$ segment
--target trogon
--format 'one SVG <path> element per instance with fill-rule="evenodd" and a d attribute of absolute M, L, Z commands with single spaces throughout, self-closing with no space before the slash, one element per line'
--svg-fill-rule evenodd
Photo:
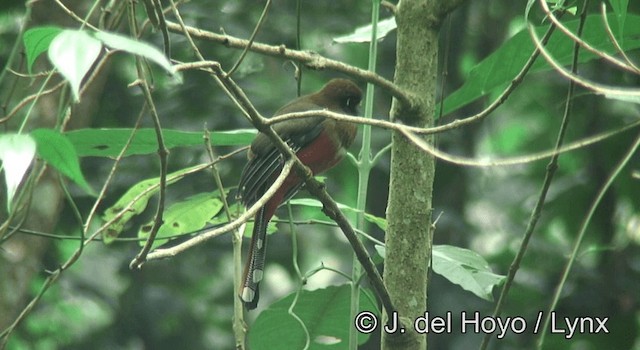
<path fill-rule="evenodd" d="M 316 175 L 333 167 L 342 159 L 348 147 L 352 144 L 357 132 L 357 126 L 353 123 L 338 121 L 318 115 L 302 118 L 294 118 L 272 125 L 273 129 L 288 145 L 302 162 Z M 252 236 L 243 274 L 243 283 L 239 292 L 241 299 L 248 310 L 254 309 L 257 305 L 259 297 L 259 284 L 263 277 L 267 243 L 267 225 L 278 207 L 292 197 L 302 186 L 304 182 L 293 170 L 270 200 L 260 208 L 255 217 Z M 248 161 L 242 173 L 238 188 L 240 199 L 248 209 L 268 190 L 282 170 L 284 163 L 283 155 L 265 134 L 259 132 L 251 145 L 248 154 Z M 331 79 L 319 92 L 300 97 L 281 107 L 273 116 L 291 113 L 318 110 L 328 110 L 333 112 L 357 116 L 357 108 L 362 98 L 362 91 L 355 83 L 347 79 Z"/>

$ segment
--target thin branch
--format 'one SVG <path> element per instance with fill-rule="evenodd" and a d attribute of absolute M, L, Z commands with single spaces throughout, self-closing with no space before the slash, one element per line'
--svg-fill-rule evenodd
<path fill-rule="evenodd" d="M 585 236 L 587 229 L 596 210 L 599 206 L 604 196 L 615 180 L 626 165 L 628 165 L 631 159 L 640 147 L 640 135 L 638 135 L 626 154 L 623 157 L 610 174 L 603 185 L 599 190 L 594 200 L 590 205 L 589 210 L 582 223 L 573 248 L 572 253 L 566 265 L 550 306 L 543 323 L 541 334 L 538 340 L 537 349 L 541 349 L 548 331 L 551 317 L 551 312 L 555 311 L 556 308 L 569 274 L 575 261 L 582 242 Z"/>
<path fill-rule="evenodd" d="M 565 26 L 559 20 L 555 15 L 549 8 L 546 1 L 542 0 L 539 0 L 539 3 L 543 11 L 554 25 L 572 40 L 577 43 L 583 48 L 588 51 L 625 70 L 632 72 L 636 72 L 633 67 L 629 66 L 624 62 L 602 51 L 595 48 L 580 38 Z"/>
<path fill-rule="evenodd" d="M 238 228 L 256 215 L 257 211 L 269 201 L 282 184 L 290 172 L 294 163 L 290 160 L 284 164 L 282 171 L 270 188 L 264 194 L 259 200 L 240 216 L 235 220 L 224 225 L 207 231 L 185 242 L 170 248 L 164 249 L 158 249 L 151 253 L 147 257 L 146 261 L 171 257 L 183 252 L 188 249 L 198 245 L 210 239 Z"/>
<path fill-rule="evenodd" d="M 115 159 L 114 163 L 109 172 L 100 192 L 89 213 L 86 221 L 83 227 L 83 232 L 87 233 L 98 207 L 102 201 L 106 196 L 106 192 L 111 182 L 115 175 L 117 169 L 121 161 L 129 147 L 138 129 L 146 108 L 143 106 L 140 110 L 133 129 L 130 135 L 127 139 L 124 145 Z"/>
<path fill-rule="evenodd" d="M 160 163 L 160 183 L 159 198 L 153 224 L 149 234 L 148 239 L 139 253 L 128 266 L 131 268 L 139 268 L 145 260 L 147 255 L 151 249 L 157 234 L 163 222 L 164 209 L 166 197 L 168 158 L 169 152 L 165 145 L 159 116 L 151 93 L 151 89 L 147 81 L 142 58 L 136 58 L 136 64 L 139 82 L 141 88 L 154 126 L 158 148 L 158 156 Z M 129 16 L 130 20 L 130 27 L 136 37 L 138 31 L 135 19 L 135 14 L 131 3 Z"/>
<path fill-rule="evenodd" d="M 541 53 L 547 61 L 558 73 L 582 86 L 599 94 L 618 97 L 622 99 L 627 98 L 633 98 L 637 99 L 640 95 L 640 89 L 634 88 L 626 88 L 614 87 L 590 81 L 579 76 L 567 70 L 563 67 L 552 57 L 550 53 L 543 48 L 539 38 L 537 36 L 531 25 L 528 26 L 532 38 L 535 44 L 541 51 Z"/>
<path fill-rule="evenodd" d="M 233 65 L 231 69 L 227 71 L 227 77 L 231 76 L 241 64 L 252 45 L 265 19 L 271 4 L 271 0 L 267 0 L 262 13 L 249 39 L 247 46 L 244 48 L 235 64 Z"/>
<path fill-rule="evenodd" d="M 100 30 L 99 29 L 88 22 L 88 19 L 91 13 L 91 10 L 87 15 L 85 19 L 84 19 L 80 17 L 73 11 L 67 7 L 59 0 L 54 0 L 63 11 L 64 12 L 72 18 L 77 21 L 81 24 L 81 28 L 80 29 L 86 25 L 88 27 L 96 31 Z M 94 6 L 92 9 L 95 8 L 95 3 L 100 3 L 95 1 Z"/>
<path fill-rule="evenodd" d="M 532 211 L 518 251 L 509 268 L 507 276 L 494 310 L 492 317 L 495 319 L 500 316 L 516 274 L 520 267 L 521 262 L 527 250 L 528 245 L 536 227 L 544 206 L 546 198 L 557 168 L 559 154 L 554 154 L 551 158 L 546 168 L 545 177 L 536 203 Z M 567 131 L 570 118 L 576 84 L 572 80 L 568 88 L 563 118 L 557 138 L 555 148 L 556 152 L 562 145 Z M 580 18 L 580 22 L 578 30 L 578 35 L 582 34 L 586 20 L 588 4 L 589 0 L 585 0 Z M 578 69 L 580 45 L 575 43 L 574 47 L 572 67 L 572 72 L 577 73 Z M 483 338 L 480 348 L 480 350 L 486 349 L 490 341 L 491 337 L 487 332 Z"/>
<path fill-rule="evenodd" d="M 162 35 L 163 39 L 164 52 L 167 59 L 171 59 L 171 45 L 168 31 L 166 25 L 166 21 L 160 0 L 152 0 L 152 9 L 155 13 L 158 21 L 157 25 Z M 171 0 L 171 6 L 174 10 L 174 12 L 177 12 L 177 8 L 174 2 Z"/>
<path fill-rule="evenodd" d="M 414 133 L 406 130 L 400 130 L 407 138 L 424 151 L 439 159 L 455 164 L 464 166 L 481 167 L 506 166 L 524 164 L 544 159 L 560 154 L 585 147 L 604 140 L 618 134 L 640 126 L 640 119 L 627 125 L 613 130 L 594 135 L 585 139 L 573 142 L 559 148 L 535 153 L 524 156 L 495 159 L 490 159 L 478 160 L 474 158 L 470 158 L 452 155 L 442 151 L 427 143 Z"/>
<path fill-rule="evenodd" d="M 486 117 L 504 103 L 515 89 L 520 85 L 537 59 L 540 53 L 540 48 L 536 48 L 531 54 L 527 61 L 518 74 L 513 79 L 497 99 L 482 111 L 471 116 L 455 120 L 447 124 L 436 127 L 430 128 L 431 133 L 435 133 L 442 132 L 462 127 L 462 126 L 480 121 Z M 555 26 L 550 26 L 545 33 L 541 41 L 542 46 L 546 45 L 555 29 Z"/>
<path fill-rule="evenodd" d="M 66 83 L 66 80 L 57 84 L 51 88 L 46 90 L 40 91 L 34 94 L 30 95 L 26 97 L 22 100 L 4 117 L 0 119 L 0 124 L 7 122 L 10 119 L 21 109 L 26 106 L 26 104 L 42 96 L 52 93 L 63 87 Z"/>
<path fill-rule="evenodd" d="M 397 310 L 394 305 L 384 285 L 382 278 L 376 268 L 365 248 L 348 220 L 339 209 L 336 203 L 325 190 L 325 186 L 309 175 L 305 183 L 306 189 L 323 203 L 323 212 L 338 224 L 346 237 L 352 246 L 357 257 L 366 272 L 372 286 L 379 297 L 387 313 L 391 315 Z"/>
<path fill-rule="evenodd" d="M 408 92 L 401 89 L 390 81 L 372 72 L 348 65 L 342 62 L 323 57 L 317 53 L 309 51 L 301 51 L 289 49 L 283 45 L 275 46 L 258 43 L 253 43 L 250 48 L 251 51 L 260 53 L 269 56 L 285 58 L 302 63 L 311 69 L 320 70 L 330 69 L 376 85 L 386 90 L 393 96 L 409 107 L 416 104 L 412 102 L 417 99 Z M 243 49 L 249 46 L 249 41 L 227 35 L 219 34 L 189 26 L 184 26 L 184 31 L 181 25 L 167 20 L 167 26 L 169 30 L 178 33 L 188 32 L 192 37 L 220 43 L 232 48 Z"/>
<path fill-rule="evenodd" d="M 628 65 L 636 71 L 636 73 L 640 73 L 640 68 L 634 64 L 625 52 L 616 38 L 612 31 L 608 21 L 606 10 L 606 3 L 602 2 L 601 5 L 601 15 L 605 29 L 611 41 L 614 45 L 619 54 L 624 58 Z"/>

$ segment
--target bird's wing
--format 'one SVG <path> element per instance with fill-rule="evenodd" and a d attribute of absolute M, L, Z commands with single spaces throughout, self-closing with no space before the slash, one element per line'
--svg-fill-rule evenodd
<path fill-rule="evenodd" d="M 253 156 L 243 170 L 239 185 L 239 192 L 244 206 L 250 206 L 261 197 L 281 171 L 284 161 L 282 154 L 265 134 L 259 133 L 251 146 Z M 319 116 L 290 120 L 285 123 L 278 123 L 273 126 L 274 131 L 286 142 L 293 151 L 297 152 L 309 144 L 319 136 L 322 130 L 322 122 L 325 118 Z M 292 103 L 280 109 L 275 115 L 317 109 L 321 107 L 311 103 L 302 103 L 295 107 L 289 107 Z M 285 202 L 289 199 L 302 187 L 302 183 L 297 185 L 285 194 Z"/>

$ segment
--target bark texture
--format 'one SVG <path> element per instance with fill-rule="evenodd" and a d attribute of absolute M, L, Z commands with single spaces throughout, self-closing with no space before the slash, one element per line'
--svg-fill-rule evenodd
<path fill-rule="evenodd" d="M 412 328 L 415 318 L 424 314 L 426 310 L 427 273 L 431 247 L 430 234 L 432 203 L 432 189 L 435 171 L 434 158 L 415 146 L 400 133 L 394 132 L 392 139 L 390 190 L 387 209 L 388 228 L 386 238 L 386 249 L 384 281 L 405 328 L 404 332 L 392 334 L 382 333 L 382 350 L 399 349 L 427 349 L 426 336 L 414 332 Z M 413 105 L 408 106 L 394 99 L 391 110 L 391 118 L 404 124 L 422 127 L 433 127 L 437 69 L 439 21 L 434 16 L 434 2 L 421 0 L 400 1 L 396 11 L 397 31 L 397 47 L 395 83 L 414 96 Z M 432 136 L 426 140 L 432 142 Z"/>

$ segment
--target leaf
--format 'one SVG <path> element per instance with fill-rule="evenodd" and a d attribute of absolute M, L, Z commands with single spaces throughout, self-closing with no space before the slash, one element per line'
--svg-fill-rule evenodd
<path fill-rule="evenodd" d="M 171 64 L 171 63 L 160 50 L 149 44 L 132 39 L 128 37 L 116 34 L 102 31 L 94 33 L 95 37 L 107 46 L 111 48 L 124 51 L 143 57 L 152 61 L 159 65 L 168 72 L 176 77 L 180 78 L 175 68 Z"/>
<path fill-rule="evenodd" d="M 172 204 L 165 210 L 163 218 L 165 220 L 159 229 L 151 249 L 153 249 L 166 243 L 173 237 L 202 229 L 207 224 L 209 220 L 220 212 L 223 207 L 223 203 L 220 199 L 219 191 L 215 191 L 210 193 L 201 193 L 190 197 L 183 201 Z M 152 221 L 141 227 L 138 233 L 138 238 L 147 239 L 153 224 Z M 144 240 L 139 243 L 144 246 Z"/>
<path fill-rule="evenodd" d="M 24 33 L 23 40 L 25 48 L 25 53 L 27 58 L 28 70 L 31 73 L 34 62 L 43 52 L 47 51 L 52 41 L 63 29 L 58 27 L 50 26 L 46 26 L 44 27 L 37 27 L 29 29 Z"/>
<path fill-rule="evenodd" d="M 432 266 L 434 272 L 444 277 L 453 283 L 459 285 L 464 289 L 473 293 L 479 297 L 488 301 L 493 301 L 492 291 L 494 287 L 500 284 L 504 281 L 505 277 L 492 272 L 487 262 L 478 254 L 470 250 L 452 246 L 444 245 L 433 245 Z"/>
<path fill-rule="evenodd" d="M 315 199 L 311 198 L 296 198 L 289 201 L 292 205 L 296 205 L 305 206 L 309 207 L 322 208 L 323 206 L 321 202 Z M 386 219 L 364 212 L 364 216 L 365 220 L 369 221 L 370 223 L 374 224 L 384 231 L 386 231 L 387 225 Z M 341 210 L 357 213 L 361 211 L 346 205 L 336 202 L 337 206 Z"/>
<path fill-rule="evenodd" d="M 45 128 L 33 130 L 31 134 L 37 142 L 37 153 L 41 158 L 61 173 L 69 178 L 90 195 L 95 196 L 96 194 L 85 179 L 80 167 L 79 160 L 75 149 L 72 143 L 62 134 L 54 130 Z"/>
<path fill-rule="evenodd" d="M 348 347 L 349 331 L 354 322 L 350 318 L 350 298 L 351 288 L 349 284 L 310 291 L 302 290 L 293 311 L 301 320 L 302 324 L 289 314 L 288 310 L 294 299 L 295 293 L 290 294 L 284 298 L 270 305 L 267 309 L 260 313 L 250 329 L 248 336 L 249 348 L 254 350 L 269 349 L 303 349 L 307 339 L 302 323 L 309 333 L 310 350 L 319 349 L 344 349 Z M 373 298 L 371 292 L 361 288 L 360 293 L 360 311 L 370 311 L 379 316 L 376 305 L 372 303 Z M 369 335 L 360 333 L 358 337 L 358 344 L 362 344 L 368 340 Z"/>
<path fill-rule="evenodd" d="M 149 199 L 159 191 L 159 186 L 160 178 L 156 177 L 141 181 L 133 186 L 110 207 L 106 209 L 102 217 L 105 222 L 114 221 L 104 230 L 103 239 L 105 244 L 109 244 L 116 238 L 117 238 L 131 218 L 143 212 L 148 204 Z M 196 168 L 201 167 L 198 165 L 167 174 L 167 185 L 175 183 L 183 178 L 185 174 Z M 129 209 L 119 216 L 117 215 L 130 205 Z"/>
<path fill-rule="evenodd" d="M 618 37 L 623 38 L 624 32 L 624 28 L 627 15 L 629 0 L 610 0 L 616 19 L 617 27 Z"/>
<path fill-rule="evenodd" d="M 637 93 L 634 94 L 621 92 L 614 92 L 610 93 L 606 93 L 604 96 L 609 99 L 619 100 L 620 101 L 638 104 L 640 104 L 640 95 L 639 97 Z"/>
<path fill-rule="evenodd" d="M 444 101 L 444 107 L 443 114 L 448 114 L 501 87 L 512 81 L 524 65 L 533 51 L 534 45 L 526 28 L 505 42 L 501 47 L 475 66 L 463 86 L 448 96 Z M 583 33 L 583 38 L 594 47 L 607 53 L 615 53 L 616 51 L 605 30 L 600 15 L 592 15 L 587 17 Z M 555 31 L 546 48 L 559 64 L 564 65 L 571 63 L 573 52 L 573 42 L 559 31 Z M 624 44 L 623 49 L 628 50 L 640 47 L 640 16 L 634 15 L 628 15 L 625 22 L 624 41 L 617 39 Z M 532 67 L 530 73 L 546 70 L 551 68 L 544 59 L 539 58 Z M 583 63 L 596 58 L 594 54 L 582 50 L 578 60 Z M 575 32 L 579 21 L 575 20 L 564 23 L 568 28 Z M 547 29 L 546 26 L 540 26 L 535 29 L 540 38 Z"/>
<path fill-rule="evenodd" d="M 86 156 L 117 157 L 127 142 L 134 129 L 79 129 L 70 131 L 65 134 L 74 145 L 78 153 L 82 157 Z M 148 154 L 157 152 L 157 140 L 154 128 L 145 128 L 137 131 L 124 155 L 126 156 Z M 210 132 L 211 144 L 214 146 L 242 146 L 250 144 L 256 134 L 255 130 L 233 130 L 235 131 Z M 164 129 L 163 134 L 165 145 L 168 149 L 179 147 L 203 145 L 203 132 L 188 132 Z"/>
<path fill-rule="evenodd" d="M 33 159 L 36 151 L 36 142 L 31 136 L 19 134 L 4 134 L 0 136 L 0 160 L 4 169 L 5 181 L 7 192 L 7 211 L 11 213 L 11 205 L 13 198 Z"/>
<path fill-rule="evenodd" d="M 80 90 L 81 82 L 96 60 L 102 48 L 102 44 L 97 40 L 84 31 L 78 30 L 62 30 L 52 41 L 49 46 L 48 55 L 49 59 L 62 76 L 70 83 L 73 95 L 76 102 L 80 100 Z"/>
<path fill-rule="evenodd" d="M 333 38 L 333 41 L 337 43 L 362 43 L 371 41 L 372 31 L 373 28 L 371 24 L 369 24 L 358 28 L 351 34 L 346 35 Z M 396 29 L 397 25 L 394 16 L 389 18 L 385 19 L 378 22 L 376 36 L 377 40 L 381 40 L 391 31 Z"/>

